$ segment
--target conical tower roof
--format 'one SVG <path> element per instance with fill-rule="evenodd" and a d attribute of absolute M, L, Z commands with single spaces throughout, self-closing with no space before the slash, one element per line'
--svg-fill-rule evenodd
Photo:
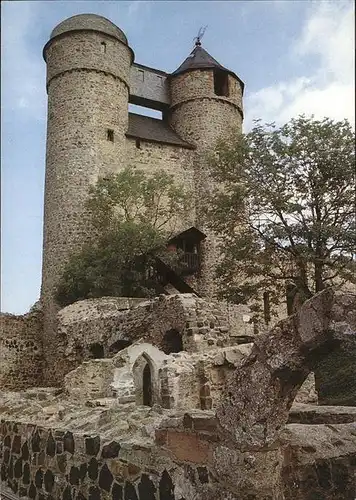
<path fill-rule="evenodd" d="M 173 76 L 189 71 L 199 69 L 219 69 L 227 72 L 238 78 L 234 73 L 223 66 L 217 61 L 203 48 L 201 46 L 200 42 L 196 42 L 195 48 L 185 60 L 171 75 Z"/>

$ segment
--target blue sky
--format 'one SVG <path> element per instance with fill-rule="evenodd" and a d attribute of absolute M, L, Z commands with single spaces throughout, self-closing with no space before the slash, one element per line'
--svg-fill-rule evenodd
<path fill-rule="evenodd" d="M 45 65 L 42 57 L 42 49 L 55 25 L 70 16 L 81 13 L 95 13 L 107 17 L 125 32 L 134 51 L 136 62 L 171 72 L 177 68 L 193 48 L 193 40 L 200 26 L 208 26 L 203 39 L 203 47 L 223 65 L 235 72 L 245 83 L 245 131 L 249 129 L 254 118 L 281 123 L 300 113 L 313 114 L 317 117 L 329 116 L 335 119 L 347 118 L 354 123 L 354 45 L 353 2 L 340 0 L 332 1 L 293 0 L 279 1 L 157 1 L 141 1 L 124 2 L 94 1 L 61 2 L 57 1 L 2 1 L 1 68 L 2 259 L 2 292 L 1 311 L 24 314 L 39 297 L 41 277 L 42 233 L 46 119 Z"/>

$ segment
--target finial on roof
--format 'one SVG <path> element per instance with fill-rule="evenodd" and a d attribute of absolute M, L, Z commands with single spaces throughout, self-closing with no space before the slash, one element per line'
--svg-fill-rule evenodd
<path fill-rule="evenodd" d="M 195 46 L 201 46 L 201 40 L 206 30 L 207 26 L 203 27 L 205 28 L 201 27 L 200 28 L 198 34 L 193 40 L 195 41 Z"/>

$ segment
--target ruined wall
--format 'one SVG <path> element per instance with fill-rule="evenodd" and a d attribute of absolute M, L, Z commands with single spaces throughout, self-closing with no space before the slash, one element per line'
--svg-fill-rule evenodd
<path fill-rule="evenodd" d="M 235 371 L 250 353 L 252 347 L 251 343 L 232 347 L 219 348 L 197 353 L 187 353 L 183 352 L 171 355 L 164 362 L 159 374 L 161 391 L 160 398 L 160 404 L 165 408 L 183 409 L 184 408 L 210 410 L 218 407 L 225 395 L 225 387 Z"/>
<path fill-rule="evenodd" d="M 296 316 L 288 318 L 274 327 L 272 331 L 257 338 L 249 355 L 240 362 L 232 357 L 233 349 L 225 348 L 225 360 L 238 367 L 228 379 L 225 396 L 216 411 L 184 409 L 174 410 L 129 404 L 119 404 L 113 397 L 82 402 L 74 398 L 70 400 L 60 391 L 51 394 L 39 393 L 38 400 L 33 401 L 34 392 L 0 394 L 0 405 L 4 408 L 1 429 L 1 473 L 3 482 L 20 495 L 39 500 L 178 500 L 316 500 L 352 500 L 356 494 L 354 478 L 356 470 L 355 409 L 297 406 L 293 411 L 292 404 L 297 392 L 317 361 L 321 359 L 338 343 L 343 344 L 356 335 L 356 295 L 336 293 L 328 289 L 306 302 Z M 195 353 L 203 358 L 205 353 Z"/>
<path fill-rule="evenodd" d="M 236 342 L 236 337 L 230 338 L 229 331 L 230 327 L 224 306 L 221 310 L 219 303 L 206 301 L 191 294 L 177 294 L 173 295 L 162 295 L 151 300 L 130 299 L 130 309 L 125 310 L 121 302 L 128 299 L 114 298 L 88 299 L 83 301 L 79 301 L 61 310 L 58 315 L 58 357 L 64 361 L 60 361 L 62 376 L 83 361 L 92 357 L 89 349 L 92 344 L 99 343 L 103 346 L 103 356 L 112 356 L 115 352 L 114 347 L 122 341 L 134 342 L 140 340 L 148 342 L 164 350 L 164 338 L 166 333 L 171 330 L 175 330 L 182 338 L 183 350 L 196 352 L 207 349 L 212 349 Z"/>
<path fill-rule="evenodd" d="M 193 353 L 181 352 L 168 355 L 150 344 L 140 341 L 124 349 L 110 359 L 97 359 L 83 362 L 79 367 L 69 372 L 65 377 L 64 390 L 69 397 L 81 401 L 93 398 L 102 398 L 115 397 L 120 405 L 135 402 L 138 406 L 143 404 L 143 369 L 147 363 L 150 368 L 152 399 L 151 406 L 158 405 L 167 409 L 210 409 L 218 407 L 224 395 L 225 387 L 234 372 L 242 363 L 249 354 L 252 348 L 252 344 L 210 350 L 202 353 Z"/>
<path fill-rule="evenodd" d="M 35 311 L 24 315 L 0 314 L 0 389 L 5 389 L 18 390 L 26 387 L 30 387 L 43 384 L 43 375 L 42 371 L 43 367 L 42 330 L 42 311 Z"/>
<path fill-rule="evenodd" d="M 60 310 L 57 319 L 57 353 L 56 368 L 62 383 L 65 374 L 72 370 L 84 361 L 93 358 L 103 358 L 115 354 L 110 349 L 112 342 L 108 339 L 116 338 L 116 343 L 122 341 L 121 348 L 127 345 L 127 338 L 118 332 L 119 318 L 130 309 L 140 303 L 143 299 L 119 297 L 103 297 L 99 299 L 89 299 L 76 302 Z"/>
<path fill-rule="evenodd" d="M 229 330 L 229 325 L 223 311 L 221 311 L 218 302 L 209 302 L 192 294 L 176 294 L 174 295 L 161 295 L 153 299 L 142 302 L 136 307 L 120 318 L 117 326 L 118 331 L 134 341 L 141 339 L 163 349 L 163 339 L 168 330 L 176 330 L 182 336 L 183 350 L 195 352 L 216 346 L 221 347 L 230 343 Z M 110 340 L 115 343 L 115 336 Z"/>

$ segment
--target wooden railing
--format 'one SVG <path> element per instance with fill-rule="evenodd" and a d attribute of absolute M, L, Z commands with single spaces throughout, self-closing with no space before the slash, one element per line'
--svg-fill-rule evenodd
<path fill-rule="evenodd" d="M 200 265 L 200 261 L 199 254 L 195 253 L 191 253 L 185 252 L 180 260 L 184 263 L 183 272 L 193 272 L 198 270 Z"/>

